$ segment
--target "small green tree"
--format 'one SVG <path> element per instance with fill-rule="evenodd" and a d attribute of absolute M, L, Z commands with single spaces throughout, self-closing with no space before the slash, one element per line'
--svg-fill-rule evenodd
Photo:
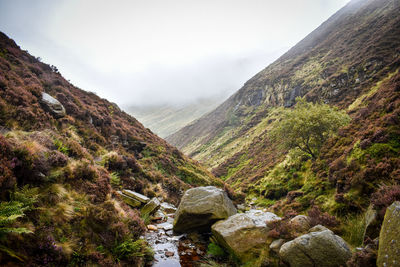
<path fill-rule="evenodd" d="M 326 140 L 336 133 L 339 128 L 349 123 L 351 119 L 343 110 L 324 104 L 306 102 L 305 99 L 297 97 L 296 104 L 293 109 L 284 109 L 281 115 L 282 119 L 275 122 L 272 129 L 269 134 L 270 139 L 285 149 L 298 149 L 309 155 L 312 159 L 316 159 L 322 146 Z"/>

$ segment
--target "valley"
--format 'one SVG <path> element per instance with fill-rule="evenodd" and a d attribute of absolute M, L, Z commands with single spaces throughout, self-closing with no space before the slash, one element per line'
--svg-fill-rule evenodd
<path fill-rule="evenodd" d="M 55 66 L 46 64 L 23 49 L 5 33 L 0 32 L 0 266 L 182 266 L 186 267 L 247 266 L 350 266 L 399 266 L 400 221 L 400 5 L 397 0 L 352 0 L 274 62 L 252 77 L 235 93 L 227 99 L 221 96 L 179 106 L 157 105 L 127 106 L 124 111 L 116 104 L 75 86 L 64 78 Z"/>

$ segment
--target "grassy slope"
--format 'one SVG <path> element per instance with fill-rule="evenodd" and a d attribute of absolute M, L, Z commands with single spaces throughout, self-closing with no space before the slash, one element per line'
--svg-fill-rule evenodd
<path fill-rule="evenodd" d="M 138 213 L 121 202 L 115 192 L 121 188 L 128 188 L 150 196 L 161 196 L 176 204 L 184 190 L 194 185 L 223 185 L 211 173 L 142 126 L 137 120 L 120 110 L 118 106 L 70 84 L 54 69 L 22 50 L 10 39 L 0 32 L 0 195 L 1 213 L 25 212 L 26 216 L 19 218 L 11 217 L 5 224 L 10 227 L 22 226 L 30 230 L 31 234 L 6 234 L 0 228 L 0 264 L 10 262 L 32 266 L 51 264 L 59 266 L 70 264 L 131 265 L 140 265 L 148 253 L 145 244 L 137 240 L 144 229 L 144 224 Z M 58 119 L 44 109 L 40 101 L 42 92 L 46 92 L 59 100 L 65 108 L 67 115 Z M 8 211 L 7 205 L 16 206 L 16 210 Z M 1 224 L 6 219 L 1 214 Z"/>

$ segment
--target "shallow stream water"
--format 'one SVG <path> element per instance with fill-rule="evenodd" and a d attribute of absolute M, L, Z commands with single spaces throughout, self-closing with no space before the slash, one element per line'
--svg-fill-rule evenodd
<path fill-rule="evenodd" d="M 199 261 L 206 255 L 207 243 L 209 235 L 192 234 L 186 235 L 188 234 L 178 235 L 172 232 L 172 228 L 173 218 L 174 214 L 168 214 L 165 220 L 160 220 L 153 224 L 158 230 L 148 230 L 145 235 L 145 238 L 154 251 L 154 258 L 153 267 L 189 267 L 198 266 Z"/>

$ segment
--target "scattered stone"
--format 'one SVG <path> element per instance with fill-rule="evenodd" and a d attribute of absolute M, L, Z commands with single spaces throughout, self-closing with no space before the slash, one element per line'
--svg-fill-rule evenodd
<path fill-rule="evenodd" d="M 141 206 L 142 203 L 135 199 L 124 194 L 120 191 L 117 191 L 117 193 L 122 199 L 125 203 L 133 207 L 137 207 Z"/>
<path fill-rule="evenodd" d="M 160 210 L 157 210 L 153 216 L 152 215 L 152 220 L 155 221 L 161 220 L 165 220 L 166 218 L 165 214 Z"/>
<path fill-rule="evenodd" d="M 322 266 L 327 267 L 333 267 L 346 266 L 346 263 L 350 258 L 352 254 L 350 248 L 342 238 L 336 235 L 330 230 L 324 230 L 317 232 L 312 232 L 301 236 L 293 240 L 283 244 L 279 250 L 279 254 L 282 260 L 287 263 L 292 267 Z"/>
<path fill-rule="evenodd" d="M 160 229 L 164 229 L 166 231 L 172 230 L 173 229 L 173 225 L 170 223 L 167 222 L 159 224 L 156 226 Z"/>
<path fill-rule="evenodd" d="M 142 216 L 144 216 L 152 214 L 154 212 L 159 208 L 160 204 L 159 200 L 155 197 L 151 199 L 146 205 L 142 207 L 141 212 Z"/>
<path fill-rule="evenodd" d="M 157 226 L 149 224 L 148 226 L 147 224 L 147 229 L 153 231 L 157 231 L 158 230 Z"/>
<path fill-rule="evenodd" d="M 171 251 L 166 251 L 165 254 L 165 256 L 170 257 L 174 256 L 175 253 Z"/>
<path fill-rule="evenodd" d="M 140 202 L 145 204 L 145 203 L 149 202 L 150 199 L 148 197 L 136 192 L 126 189 L 123 189 L 125 190 L 122 190 L 122 194 L 123 193 L 128 196 L 137 200 L 140 201 Z"/>
<path fill-rule="evenodd" d="M 400 202 L 396 201 L 387 208 L 382 226 L 380 233 L 379 240 L 379 245 L 377 262 L 377 266 L 400 266 Z"/>
<path fill-rule="evenodd" d="M 229 251 L 233 252 L 235 256 L 239 258 L 243 263 L 251 257 L 255 257 L 261 250 L 265 248 L 265 244 L 269 239 L 268 235 L 269 229 L 266 224 L 261 218 L 270 217 L 270 214 L 261 215 L 263 214 L 256 213 L 258 217 L 251 219 L 254 214 L 240 213 L 232 216 L 225 220 L 217 222 L 212 226 L 212 232 L 218 243 Z"/>
<path fill-rule="evenodd" d="M 174 226 L 174 231 L 178 232 L 195 231 L 208 231 L 211 225 L 217 221 L 223 219 L 225 219 L 237 212 L 236 209 L 224 190 L 211 186 L 199 187 L 187 190 L 183 196 L 175 215 Z"/>
<path fill-rule="evenodd" d="M 66 114 L 65 108 L 63 106 L 58 100 L 48 94 L 44 92 L 42 92 L 42 97 L 41 102 L 45 109 L 51 113 L 52 113 L 55 118 L 61 118 L 65 116 Z"/>
<path fill-rule="evenodd" d="M 309 217 L 304 215 L 297 215 L 289 221 L 289 224 L 291 228 L 294 232 L 299 234 L 302 233 L 306 233 L 310 228 Z"/>
<path fill-rule="evenodd" d="M 275 253 L 279 253 L 279 251 L 282 245 L 284 244 L 285 240 L 283 239 L 277 239 L 272 242 L 270 246 L 270 250 L 274 251 Z"/>
<path fill-rule="evenodd" d="M 175 213 L 176 211 L 176 207 L 172 204 L 166 202 L 162 202 L 160 206 L 160 207 L 164 212 L 169 213 Z"/>

